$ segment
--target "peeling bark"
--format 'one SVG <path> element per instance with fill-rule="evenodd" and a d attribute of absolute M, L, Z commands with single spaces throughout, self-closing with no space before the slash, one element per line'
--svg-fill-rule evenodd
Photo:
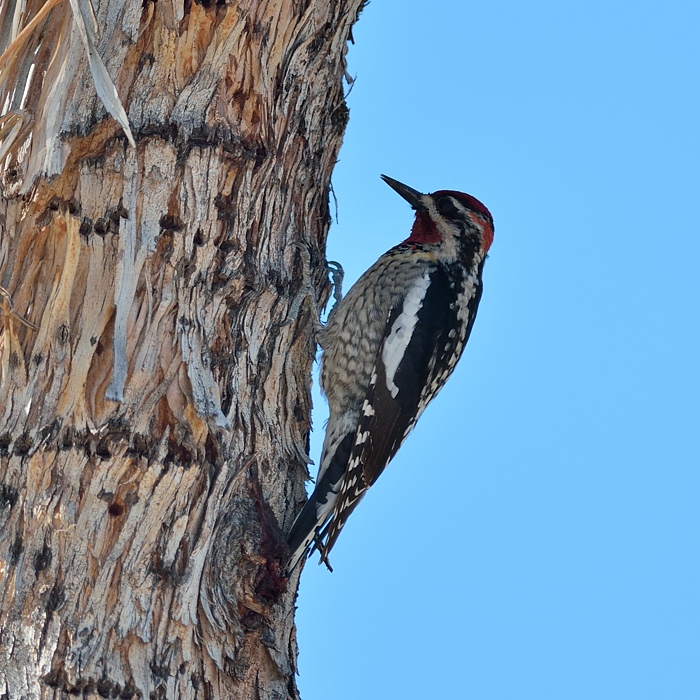
<path fill-rule="evenodd" d="M 63 698 L 69 693 L 93 697 L 148 698 L 295 698 L 296 647 L 293 614 L 297 581 L 282 576 L 287 552 L 283 536 L 304 498 L 310 417 L 310 372 L 316 347 L 307 311 L 285 324 L 303 282 L 299 244 L 310 246 L 319 298 L 327 294 L 322 262 L 328 225 L 328 187 L 348 115 L 342 92 L 346 43 L 362 0 L 208 2 L 105 0 L 93 3 L 102 32 L 98 47 L 125 106 L 136 142 L 135 150 L 96 98 L 79 33 L 62 27 L 68 40 L 53 50 L 62 70 L 52 63 L 46 79 L 54 80 L 26 152 L 4 162 L 0 221 L 0 365 L 0 698 Z M 59 12 L 51 25 L 56 33 L 67 20 Z"/>

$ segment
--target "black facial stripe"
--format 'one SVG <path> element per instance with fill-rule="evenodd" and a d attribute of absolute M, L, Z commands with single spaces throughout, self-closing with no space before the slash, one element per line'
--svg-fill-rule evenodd
<path fill-rule="evenodd" d="M 436 207 L 441 215 L 452 219 L 460 216 L 460 213 L 456 205 L 453 197 L 447 195 L 439 197 L 436 202 Z"/>
<path fill-rule="evenodd" d="M 442 195 L 436 199 L 435 205 L 439 213 L 446 218 L 456 223 L 461 223 L 466 221 L 471 228 L 475 228 L 468 213 L 475 214 L 487 222 L 493 227 L 493 223 L 491 219 L 482 212 L 470 206 L 465 202 L 451 195 Z"/>

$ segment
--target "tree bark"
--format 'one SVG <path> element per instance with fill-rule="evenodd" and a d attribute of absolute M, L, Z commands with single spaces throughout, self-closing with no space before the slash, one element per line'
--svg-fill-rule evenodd
<path fill-rule="evenodd" d="M 97 46 L 128 115 L 135 149 L 96 95 L 83 43 L 66 0 L 50 11 L 35 41 L 34 69 L 16 77 L 24 99 L 7 99 L 23 128 L 21 143 L 3 161 L 0 209 L 0 587 L 0 699 L 82 696 L 132 698 L 295 698 L 296 642 L 293 616 L 297 579 L 285 579 L 286 533 L 303 500 L 310 424 L 310 374 L 315 348 L 308 305 L 293 313 L 304 283 L 300 245 L 309 247 L 318 296 L 328 295 L 323 262 L 329 219 L 329 183 L 348 115 L 343 94 L 346 42 L 362 0 L 282 0 L 197 3 L 185 0 L 98 0 L 94 5 L 99 35 Z"/>

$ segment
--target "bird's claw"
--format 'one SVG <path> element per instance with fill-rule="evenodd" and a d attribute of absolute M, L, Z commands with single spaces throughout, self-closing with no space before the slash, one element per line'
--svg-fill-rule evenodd
<path fill-rule="evenodd" d="M 341 264 L 336 261 L 329 260 L 326 264 L 331 278 L 331 282 L 333 286 L 333 298 L 337 304 L 342 298 L 342 288 L 344 277 L 344 270 Z"/>
<path fill-rule="evenodd" d="M 302 284 L 300 290 L 293 300 L 285 321 L 281 322 L 278 327 L 282 328 L 291 325 L 297 318 L 303 304 L 308 298 L 312 307 L 312 322 L 317 335 L 323 330 L 324 326 L 320 319 L 320 313 L 311 276 L 311 263 L 310 244 L 300 241 L 293 241 L 292 245 L 299 250 L 302 261 Z M 333 297 L 336 303 L 342 298 L 342 287 L 344 271 L 341 265 L 336 261 L 328 261 L 326 265 L 333 288 Z"/>

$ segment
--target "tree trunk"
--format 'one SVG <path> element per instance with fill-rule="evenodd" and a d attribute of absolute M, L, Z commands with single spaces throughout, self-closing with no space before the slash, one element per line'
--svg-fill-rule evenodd
<path fill-rule="evenodd" d="M 15 145 L 3 156 L 0 213 L 0 657 L 0 698 L 118 697 L 123 698 L 295 698 L 296 651 L 293 609 L 297 580 L 284 578 L 286 532 L 303 500 L 310 421 L 310 374 L 315 348 L 308 305 L 294 311 L 304 281 L 300 245 L 309 247 L 319 297 L 328 293 L 322 261 L 329 220 L 329 184 L 348 114 L 343 95 L 346 42 L 362 0 L 284 0 L 195 3 L 189 0 L 96 0 L 97 46 L 128 115 L 136 148 L 98 99 L 77 20 L 66 0 L 48 6 L 14 65 L 14 88 L 2 85 Z M 7 45 L 17 34 L 11 0 L 5 0 L 0 39 Z M 29 1 L 24 24 L 42 7 Z"/>

